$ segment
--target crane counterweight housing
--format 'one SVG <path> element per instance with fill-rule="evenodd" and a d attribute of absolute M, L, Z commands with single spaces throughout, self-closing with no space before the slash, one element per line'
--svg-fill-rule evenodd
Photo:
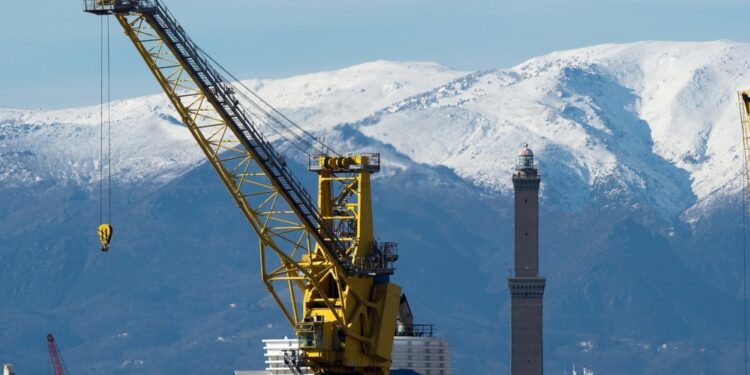
<path fill-rule="evenodd" d="M 295 177 L 257 124 L 270 114 L 262 105 L 245 96 L 243 104 L 237 97 L 240 89 L 225 79 L 211 63 L 211 59 L 194 43 L 160 0 L 84 0 L 84 11 L 98 15 L 115 17 L 162 88 L 258 237 L 262 279 L 283 314 L 296 331 L 305 364 L 318 374 L 388 374 L 401 289 L 390 281 L 398 255 L 396 244 L 376 241 L 373 228 L 370 175 L 380 170 L 379 154 L 338 155 L 333 152 L 312 156 L 309 169 L 318 174 L 318 194 L 316 203 Z"/>

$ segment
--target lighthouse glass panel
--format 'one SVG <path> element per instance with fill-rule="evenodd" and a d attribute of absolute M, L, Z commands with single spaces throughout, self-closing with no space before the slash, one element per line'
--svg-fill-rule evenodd
<path fill-rule="evenodd" d="M 533 156 L 528 155 L 530 156 L 520 156 L 518 157 L 517 168 L 520 169 L 533 169 L 534 167 L 533 160 Z"/>

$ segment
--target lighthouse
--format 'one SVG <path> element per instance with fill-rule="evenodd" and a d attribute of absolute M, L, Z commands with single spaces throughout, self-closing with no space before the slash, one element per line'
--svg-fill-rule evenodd
<path fill-rule="evenodd" d="M 527 145 L 520 150 L 512 178 L 514 189 L 514 254 L 515 264 L 513 277 L 507 279 L 511 301 L 511 375 L 543 375 L 543 297 L 545 286 L 545 279 L 539 275 L 539 251 L 538 247 L 539 209 L 539 190 L 541 179 L 535 164 L 532 150 Z"/>

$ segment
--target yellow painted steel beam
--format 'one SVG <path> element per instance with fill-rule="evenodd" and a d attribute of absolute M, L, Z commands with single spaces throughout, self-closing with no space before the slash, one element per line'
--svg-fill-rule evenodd
<path fill-rule="evenodd" d="M 293 256 L 303 253 L 311 254 L 316 250 L 311 228 L 307 228 L 287 202 L 279 198 L 280 193 L 273 180 L 248 148 L 241 143 L 238 136 L 212 101 L 210 94 L 205 93 L 180 60 L 166 41 L 148 14 L 115 14 L 115 16 L 157 80 L 211 164 L 260 239 L 262 271 L 282 266 L 285 270 L 285 277 L 273 277 L 264 273 L 263 277 L 268 289 L 291 324 L 295 325 L 301 321 L 299 302 L 306 289 L 317 289 L 319 283 Z M 278 281 L 284 284 L 278 291 L 289 288 L 290 283 L 296 287 L 289 291 L 292 295 L 286 302 L 280 297 L 275 286 Z M 340 313 L 331 305 L 333 320 L 344 323 Z M 300 279 L 308 281 L 302 285 L 295 281 Z"/>
<path fill-rule="evenodd" d="M 385 280 L 377 280 L 372 275 L 351 276 L 346 284 L 331 283 L 327 294 L 339 296 L 338 307 L 346 322 L 344 327 L 327 327 L 327 312 L 313 304 L 305 310 L 306 323 L 299 326 L 298 330 L 303 338 L 312 335 L 310 323 L 316 321 L 315 317 L 323 317 L 322 327 L 326 327 L 322 334 L 322 345 L 305 349 L 314 370 L 329 371 L 329 363 L 342 363 L 342 372 L 347 368 L 357 368 L 361 373 L 384 375 L 389 373 L 390 361 L 397 309 L 400 298 L 400 287 Z M 342 158 L 321 157 L 318 163 L 318 201 L 321 217 L 335 227 L 343 231 L 350 230 L 350 234 L 339 233 L 339 238 L 347 249 L 347 254 L 356 265 L 358 260 L 376 255 L 372 215 L 370 172 L 364 167 L 367 163 L 367 156 L 356 155 Z M 326 299 L 312 291 L 304 295 L 307 302 L 317 302 Z M 323 270 L 325 263 L 310 262 L 311 267 Z M 336 277 L 334 269 L 326 273 L 331 281 Z M 334 351 L 328 349 L 337 344 L 340 350 Z"/>

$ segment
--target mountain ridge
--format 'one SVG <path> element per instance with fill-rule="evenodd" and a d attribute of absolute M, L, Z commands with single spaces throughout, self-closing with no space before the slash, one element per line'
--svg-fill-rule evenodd
<path fill-rule="evenodd" d="M 406 289 L 419 321 L 435 323 L 454 348 L 457 373 L 498 373 L 507 366 L 508 308 L 505 272 L 512 264 L 512 214 L 510 178 L 518 148 L 529 141 L 542 171 L 541 233 L 542 271 L 548 280 L 545 313 L 548 370 L 557 370 L 564 362 L 585 361 L 606 374 L 692 372 L 715 368 L 721 373 L 736 373 L 740 274 L 736 253 L 742 237 L 735 224 L 742 208 L 743 171 L 733 86 L 750 84 L 741 69 L 750 65 L 750 45 L 721 41 L 701 43 L 646 42 L 598 46 L 544 55 L 511 68 L 462 73 L 433 63 L 379 61 L 346 69 L 276 80 L 242 81 L 308 131 L 342 152 L 381 151 L 384 170 L 372 180 L 378 236 L 402 243 L 396 280 Z M 53 330 L 70 348 L 67 360 L 85 374 L 126 374 L 201 371 L 262 367 L 259 339 L 290 335 L 259 283 L 254 237 L 164 97 L 155 95 L 113 102 L 113 186 L 116 235 L 111 255 L 99 255 L 92 225 L 96 222 L 99 106 L 51 111 L 0 110 L 0 291 L 0 357 L 19 358 L 29 372 L 44 370 L 31 364 L 40 355 L 34 338 Z M 306 156 L 298 153 L 288 159 L 304 184 L 312 189 L 315 177 L 305 173 Z M 285 140 L 267 133 L 279 150 L 293 151 Z"/>

